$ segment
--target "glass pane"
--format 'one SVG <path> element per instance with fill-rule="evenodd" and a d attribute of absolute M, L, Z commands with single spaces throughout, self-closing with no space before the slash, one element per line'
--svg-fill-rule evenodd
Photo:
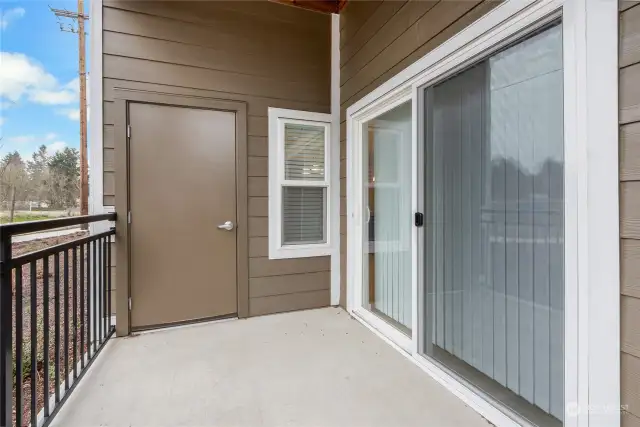
<path fill-rule="evenodd" d="M 301 124 L 285 123 L 285 180 L 305 180 L 303 181 L 315 180 L 324 181 L 325 177 L 325 127 L 321 126 Z"/>
<path fill-rule="evenodd" d="M 426 299 L 425 352 L 536 424 L 560 425 L 563 415 L 563 347 L 564 241 L 563 81 L 561 25 L 556 25 L 425 91 L 426 131 L 426 207 L 427 211 L 425 291 Z"/>
<path fill-rule="evenodd" d="M 365 307 L 405 332 L 409 333 L 412 319 L 411 260 L 411 103 L 406 103 L 364 124 L 363 158 L 365 175 L 364 202 L 366 214 L 364 236 L 364 282 L 363 299 Z"/>
<path fill-rule="evenodd" d="M 284 245 L 322 243 L 326 243 L 326 188 L 322 187 L 295 187 L 285 186 L 283 189 L 283 213 L 282 236 Z"/>

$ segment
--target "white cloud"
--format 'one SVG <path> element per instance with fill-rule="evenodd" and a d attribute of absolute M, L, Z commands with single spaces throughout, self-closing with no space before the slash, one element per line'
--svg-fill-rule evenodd
<path fill-rule="evenodd" d="M 6 10 L 0 10 L 0 29 L 6 29 L 9 25 L 12 22 L 23 17 L 25 14 L 25 9 L 19 7 Z"/>
<path fill-rule="evenodd" d="M 46 71 L 42 65 L 22 53 L 0 52 L 0 97 L 15 103 L 25 97 L 32 102 L 48 105 L 64 105 L 78 102 L 78 88 L 77 77 L 66 84 L 62 84 L 51 74 Z"/>
<path fill-rule="evenodd" d="M 18 135 L 20 136 L 16 136 L 10 137 L 6 140 L 10 143 L 23 144 L 35 141 L 37 138 L 33 135 Z"/>
<path fill-rule="evenodd" d="M 31 134 L 23 135 L 11 136 L 5 140 L 9 143 L 17 144 L 36 143 L 41 144 L 45 143 L 49 141 L 53 141 L 59 136 L 55 133 L 48 133 L 44 135 L 35 135 Z"/>
<path fill-rule="evenodd" d="M 47 145 L 47 150 L 50 154 L 54 154 L 59 151 L 63 150 L 67 145 L 66 142 L 62 141 L 57 141 Z"/>
<path fill-rule="evenodd" d="M 63 115 L 70 119 L 70 120 L 79 121 L 80 116 L 80 112 L 78 108 L 74 108 L 76 109 L 63 109 L 57 110 L 57 114 Z"/>
<path fill-rule="evenodd" d="M 2 127 L 5 121 L 6 120 L 2 117 L 0 117 L 0 127 Z"/>

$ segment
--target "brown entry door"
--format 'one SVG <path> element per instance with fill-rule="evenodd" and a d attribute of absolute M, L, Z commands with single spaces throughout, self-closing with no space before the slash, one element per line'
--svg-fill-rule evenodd
<path fill-rule="evenodd" d="M 237 313 L 236 250 L 236 234 L 235 113 L 150 104 L 132 103 L 129 107 L 129 123 L 131 127 L 129 147 L 130 243 L 131 328 L 138 329 L 229 315 Z M 217 227 L 227 222 L 234 227 L 230 230 Z"/>

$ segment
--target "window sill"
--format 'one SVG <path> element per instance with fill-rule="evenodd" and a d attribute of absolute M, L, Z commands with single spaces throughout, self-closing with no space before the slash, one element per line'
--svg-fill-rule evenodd
<path fill-rule="evenodd" d="M 269 252 L 269 259 L 282 259 L 305 258 L 331 255 L 333 251 L 333 247 L 328 244 L 315 244 L 311 245 L 297 245 L 277 247 L 270 247 Z"/>

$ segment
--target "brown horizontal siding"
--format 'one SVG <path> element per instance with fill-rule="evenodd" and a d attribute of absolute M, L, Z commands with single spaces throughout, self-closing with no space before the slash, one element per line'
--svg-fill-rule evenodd
<path fill-rule="evenodd" d="M 300 292 L 293 294 L 280 295 L 256 298 L 249 298 L 249 315 L 254 316 L 287 311 L 325 307 L 330 304 L 330 292 L 328 289 L 318 291 Z"/>
<path fill-rule="evenodd" d="M 250 258 L 249 263 L 249 278 L 275 276 L 311 272 L 330 271 L 330 257 L 317 257 L 294 259 L 269 260 L 266 256 L 262 258 Z"/>
<path fill-rule="evenodd" d="M 330 16 L 262 1 L 245 2 L 155 1 L 107 1 L 103 7 L 104 177 L 104 205 L 115 205 L 114 126 L 116 115 L 113 89 L 120 88 L 180 95 L 242 101 L 247 104 L 247 147 L 249 236 L 251 315 L 328 305 L 330 301 L 322 295 L 329 292 L 329 257 L 269 261 L 268 253 L 268 107 L 275 107 L 328 113 L 330 92 Z M 288 275 L 295 275 L 301 280 L 295 281 Z"/>
<path fill-rule="evenodd" d="M 330 275 L 329 271 L 306 273 L 267 277 L 255 278 L 250 279 L 250 296 L 251 298 L 290 294 L 300 292 L 316 291 L 329 289 Z"/>
<path fill-rule="evenodd" d="M 629 427 L 640 427 L 640 346 L 640 114 L 640 6 L 637 2 L 621 1 L 619 57 L 620 72 L 619 89 L 620 115 L 620 179 L 621 287 L 620 315 L 621 323 L 621 403 L 626 412 L 622 415 L 622 425 Z"/>
<path fill-rule="evenodd" d="M 249 257 L 253 258 L 260 257 L 268 257 L 268 237 L 250 237 L 249 240 Z"/>
<path fill-rule="evenodd" d="M 330 108 L 325 102 L 317 103 L 311 103 L 298 100 L 292 100 L 276 98 L 271 98 L 251 95 L 235 94 L 224 92 L 191 87 L 189 82 L 184 82 L 184 86 L 178 86 L 136 81 L 137 80 L 125 80 L 106 78 L 104 80 L 104 101 L 113 101 L 113 88 L 118 87 L 155 92 L 167 92 L 187 96 L 197 96 L 222 99 L 230 99 L 247 102 L 248 116 L 268 117 L 268 107 L 286 108 L 310 111 L 317 111 L 326 113 L 330 112 Z"/>
<path fill-rule="evenodd" d="M 621 427 L 640 427 L 640 418 L 634 415 L 627 412 L 623 412 L 621 418 Z"/>

